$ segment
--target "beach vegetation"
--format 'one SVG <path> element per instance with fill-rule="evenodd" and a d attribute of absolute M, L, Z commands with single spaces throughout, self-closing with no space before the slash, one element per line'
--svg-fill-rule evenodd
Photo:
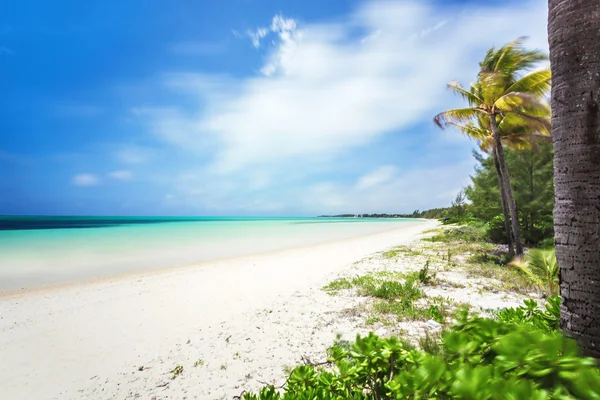
<path fill-rule="evenodd" d="M 555 296 L 559 294 L 559 270 L 554 249 L 531 249 L 524 258 L 518 258 L 509 263 L 508 265 L 522 271 L 527 278 L 534 284 L 542 290 L 549 296 Z"/>
<path fill-rule="evenodd" d="M 491 318 L 485 318 L 463 312 L 456 323 L 447 332 L 429 333 L 419 341 L 419 350 L 398 337 L 382 338 L 372 333 L 366 336 L 358 336 L 353 343 L 337 343 L 329 350 L 327 360 L 322 362 L 308 362 L 293 369 L 283 387 L 265 386 L 256 393 L 245 392 L 242 397 L 246 400 L 337 399 L 450 399 L 598 399 L 600 391 L 600 371 L 596 360 L 581 356 L 577 344 L 557 330 L 558 313 L 557 300 L 553 298 L 543 311 L 535 302 L 528 302 L 522 307 L 506 310 Z"/>
<path fill-rule="evenodd" d="M 194 367 L 203 366 L 205 365 L 205 361 L 202 359 L 198 359 L 198 360 L 194 362 Z"/>
<path fill-rule="evenodd" d="M 397 246 L 393 248 L 382 253 L 382 257 L 385 259 L 397 259 L 400 255 L 409 256 L 417 256 L 423 254 L 419 251 L 406 246 Z"/>
<path fill-rule="evenodd" d="M 172 375 L 171 379 L 175 379 L 184 372 L 184 368 L 182 365 L 178 365 L 174 367 L 170 372 Z"/>

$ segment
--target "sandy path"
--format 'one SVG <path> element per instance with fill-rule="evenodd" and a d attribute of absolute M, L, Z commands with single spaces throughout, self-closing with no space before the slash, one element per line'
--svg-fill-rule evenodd
<path fill-rule="evenodd" d="M 326 328 L 331 321 L 327 313 L 348 307 L 356 300 L 330 297 L 317 290 L 333 274 L 343 270 L 359 259 L 390 246 L 408 242 L 419 233 L 436 225 L 435 221 L 405 225 L 394 231 L 303 248 L 212 263 L 201 267 L 189 267 L 95 283 L 51 290 L 0 299 L 0 387 L 6 399 L 97 399 L 128 398 L 157 399 L 230 398 L 245 388 L 259 386 L 258 380 L 267 380 L 282 376 L 283 365 L 297 363 L 301 355 L 314 348 L 331 344 L 336 332 Z M 182 365 L 185 371 L 173 381 L 168 372 L 177 365 Z M 205 362 L 204 366 L 192 367 L 198 358 Z M 151 367 L 140 372 L 139 366 Z"/>

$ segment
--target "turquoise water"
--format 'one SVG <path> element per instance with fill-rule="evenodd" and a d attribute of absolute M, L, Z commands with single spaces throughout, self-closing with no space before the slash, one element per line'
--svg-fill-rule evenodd
<path fill-rule="evenodd" d="M 409 222 L 420 221 L 412 219 L 324 218 L 300 218 L 204 217 L 194 218 L 180 217 L 0 217 L 0 291 L 107 276 L 116 274 L 226 258 L 315 244 L 390 230 Z"/>

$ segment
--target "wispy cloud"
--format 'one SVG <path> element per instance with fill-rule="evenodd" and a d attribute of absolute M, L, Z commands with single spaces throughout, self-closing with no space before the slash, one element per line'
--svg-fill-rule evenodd
<path fill-rule="evenodd" d="M 130 180 L 132 177 L 132 172 L 128 170 L 116 170 L 118 171 L 113 171 L 108 174 L 109 177 L 118 180 L 122 180 L 122 181 L 126 180 Z"/>
<path fill-rule="evenodd" d="M 82 173 L 75 175 L 72 179 L 72 181 L 75 185 L 80 186 L 93 186 L 99 184 L 100 181 L 96 175 L 87 173 Z"/>
<path fill-rule="evenodd" d="M 0 54 L 8 55 L 10 56 L 14 55 L 14 52 L 9 48 L 4 46 L 0 46 Z"/>
<path fill-rule="evenodd" d="M 371 197 L 361 192 L 388 193 L 382 187 L 407 192 L 408 188 L 397 180 L 419 182 L 423 190 L 417 190 L 424 202 L 435 198 L 438 188 L 409 174 L 385 165 L 347 185 L 322 179 L 341 158 L 364 146 L 394 135 L 407 135 L 407 141 L 395 141 L 400 153 L 410 137 L 419 133 L 411 130 L 415 124 L 430 120 L 435 113 L 461 103 L 445 90 L 447 82 L 457 79 L 467 84 L 475 76 L 478 60 L 489 47 L 503 44 L 525 34 L 529 36 L 528 46 L 546 49 L 546 3 L 542 0 L 533 0 L 528 2 L 464 8 L 441 7 L 415 1 L 366 3 L 345 19 L 314 24 L 301 23 L 277 14 L 269 25 L 252 32 L 253 45 L 260 46 L 262 40 L 273 39 L 274 44 L 267 53 L 264 63 L 257 68 L 263 73 L 242 79 L 201 73 L 165 74 L 164 85 L 168 90 L 199 101 L 195 107 L 171 105 L 137 110 L 137 116 L 151 127 L 154 135 L 183 151 L 204 156 L 194 174 L 198 180 L 195 185 L 180 185 L 180 190 L 194 196 L 199 186 L 204 194 L 193 199 L 209 207 L 266 201 L 275 208 L 294 200 L 275 190 L 279 180 L 302 171 L 308 178 L 299 178 L 296 184 L 305 190 L 316 181 L 325 186 L 315 186 L 313 192 L 326 193 L 332 199 L 339 195 L 348 204 L 358 201 L 374 205 L 387 203 L 382 196 Z M 471 170 L 460 163 L 460 168 L 449 167 L 456 175 L 443 174 L 449 182 L 460 181 Z M 434 166 L 429 170 L 419 170 L 423 176 L 441 172 Z M 465 157 L 472 166 L 469 153 Z"/>
<path fill-rule="evenodd" d="M 375 170 L 359 178 L 355 186 L 358 191 L 363 190 L 371 188 L 376 186 L 381 185 L 391 180 L 395 176 L 397 172 L 397 168 L 394 166 L 387 165 L 389 166 L 382 166 Z"/>

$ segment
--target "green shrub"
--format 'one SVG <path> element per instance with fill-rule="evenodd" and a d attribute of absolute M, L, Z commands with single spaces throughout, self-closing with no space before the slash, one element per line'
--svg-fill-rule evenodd
<path fill-rule="evenodd" d="M 574 341 L 551 329 L 551 324 L 538 328 L 539 321 L 549 317 L 531 303 L 526 303 L 522 316 L 505 311 L 496 319 L 485 319 L 463 313 L 454 327 L 443 335 L 441 342 L 431 338 L 420 352 L 396 338 L 382 339 L 372 333 L 365 337 L 358 336 L 350 349 L 348 343 L 334 346 L 329 353 L 330 368 L 324 369 L 311 365 L 299 366 L 293 370 L 281 392 L 269 385 L 256 394 L 244 393 L 243 400 L 335 400 L 416 399 L 470 399 L 474 400 L 527 399 L 600 399 L 600 372 L 594 359 L 581 357 Z M 549 315 L 556 316 L 556 298 L 550 302 L 546 310 Z"/>
<path fill-rule="evenodd" d="M 498 319 L 503 322 L 519 325 L 529 324 L 542 331 L 547 332 L 554 332 L 559 329 L 560 315 L 560 305 L 561 299 L 559 296 L 549 297 L 543 311 L 534 300 L 524 300 L 525 307 L 509 308 L 502 310 L 497 313 Z"/>
<path fill-rule="evenodd" d="M 442 242 L 446 243 L 450 242 L 469 243 L 485 242 L 487 238 L 486 225 L 473 223 L 472 224 L 459 226 L 460 227 L 445 228 L 443 232 L 428 238 L 424 238 L 425 241 L 438 242 Z"/>

